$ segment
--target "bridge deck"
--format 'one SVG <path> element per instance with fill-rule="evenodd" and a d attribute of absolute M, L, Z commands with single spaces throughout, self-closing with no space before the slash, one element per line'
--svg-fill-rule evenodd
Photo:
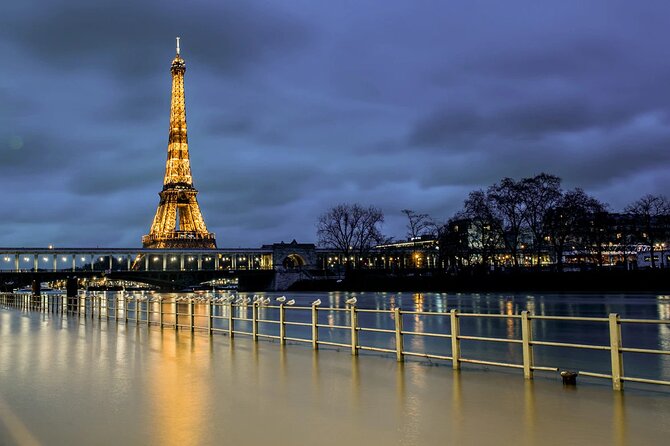
<path fill-rule="evenodd" d="M 292 345 L 283 348 L 264 342 L 180 332 L 79 319 L 0 309 L 0 334 L 3 340 L 0 364 L 0 444 L 77 444 L 83 441 L 99 444 L 347 444 L 460 445 L 501 444 L 527 445 L 604 444 L 664 444 L 670 434 L 670 398 L 667 393 L 634 391 L 621 395 L 606 385 L 581 384 L 575 388 L 565 388 L 556 380 L 539 379 L 526 383 L 515 374 L 471 370 L 459 374 L 446 367 L 432 367 L 414 361 L 400 365 L 386 358 L 370 356 L 353 357 L 326 349 L 314 352 L 307 347 Z"/>

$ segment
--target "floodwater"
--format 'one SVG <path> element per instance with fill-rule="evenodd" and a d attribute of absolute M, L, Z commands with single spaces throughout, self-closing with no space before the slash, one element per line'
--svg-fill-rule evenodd
<path fill-rule="evenodd" d="M 403 330 L 412 332 L 447 334 L 451 331 L 448 311 L 455 308 L 460 312 L 505 315 L 518 315 L 524 309 L 537 316 L 606 317 L 615 312 L 625 319 L 653 319 L 670 320 L 670 295 L 620 294 L 615 295 L 541 294 L 354 293 L 319 293 L 291 293 L 286 295 L 287 299 L 295 299 L 297 306 L 308 307 L 317 298 L 322 301 L 318 318 L 321 325 L 350 326 L 350 315 L 344 311 L 328 311 L 329 307 L 344 307 L 345 300 L 355 296 L 357 308 L 384 310 L 399 307 L 404 310 L 430 312 L 438 315 L 403 315 Z M 542 341 L 610 346 L 608 322 L 533 320 L 533 340 Z M 609 351 L 602 350 L 572 349 L 535 345 L 534 350 L 534 365 L 605 374 L 611 373 L 611 360 Z M 623 347 L 670 351 L 670 324 L 626 324 L 621 327 Z M 505 318 L 464 318 L 460 318 L 460 334 L 464 336 L 477 336 L 516 340 L 521 339 L 521 323 L 519 319 Z M 522 364 L 522 348 L 520 344 L 473 341 L 462 340 L 461 344 L 462 358 L 518 364 Z M 625 376 L 670 381 L 670 355 L 654 355 L 628 352 L 624 354 Z M 448 339 L 432 337 L 404 335 L 404 351 L 450 356 L 451 344 Z M 391 313 L 370 313 L 360 312 L 357 319 L 361 327 L 394 330 L 394 320 Z M 393 333 L 361 331 L 358 338 L 362 345 L 395 350 L 395 337 Z M 319 339 L 326 342 L 350 343 L 349 329 L 319 328 Z M 311 311 L 292 309 L 287 307 L 286 320 L 301 323 L 311 323 Z M 214 328 L 223 331 L 227 330 L 227 307 L 222 305 L 214 308 Z M 288 326 L 286 336 L 296 338 L 311 339 L 310 326 Z M 195 305 L 196 325 L 206 326 L 207 309 L 205 305 Z M 279 316 L 277 309 L 260 307 L 258 318 L 277 321 Z M 279 335 L 278 324 L 260 323 L 260 333 L 275 336 Z M 234 317 L 251 318 L 251 305 L 235 308 Z M 175 313 L 175 304 L 164 304 L 165 323 L 175 322 L 168 313 Z M 251 322 L 235 321 L 236 330 L 252 332 Z M 258 293 L 274 301 L 281 293 Z M 152 320 L 158 324 L 158 303 L 153 308 Z M 179 312 L 187 315 L 188 309 L 185 303 L 179 305 Z M 134 302 L 129 302 L 130 318 L 134 317 Z M 144 303 L 139 306 L 142 319 L 148 304 Z M 251 294 L 240 293 L 240 297 L 253 297 Z M 168 300 L 176 295 L 164 294 Z M 213 296 L 209 293 L 198 296 Z"/>
<path fill-rule="evenodd" d="M 0 445 L 146 444 L 323 445 L 393 444 L 404 445 L 482 445 L 486 444 L 543 445 L 587 444 L 592 445 L 643 445 L 666 444 L 670 434 L 670 393 L 665 389 L 633 389 L 621 393 L 612 391 L 608 381 L 581 381 L 577 387 L 564 387 L 555 375 L 541 376 L 527 383 L 519 373 L 475 368 L 454 372 L 450 367 L 415 361 L 400 363 L 381 355 L 350 356 L 348 352 L 324 348 L 315 353 L 309 346 L 293 345 L 282 347 L 275 342 L 216 336 L 108 321 L 0 308 Z"/>

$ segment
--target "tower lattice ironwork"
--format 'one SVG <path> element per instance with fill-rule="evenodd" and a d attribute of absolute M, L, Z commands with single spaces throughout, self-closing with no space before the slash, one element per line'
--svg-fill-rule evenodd
<path fill-rule="evenodd" d="M 177 38 L 176 56 L 171 64 L 172 83 L 170 124 L 167 159 L 163 188 L 159 194 L 160 200 L 149 234 L 142 237 L 143 246 L 147 248 L 216 248 L 215 234 L 208 231 L 196 198 L 198 191 L 194 188 L 190 166 L 185 109 L 184 81 L 185 63 L 180 54 L 179 38 Z"/>

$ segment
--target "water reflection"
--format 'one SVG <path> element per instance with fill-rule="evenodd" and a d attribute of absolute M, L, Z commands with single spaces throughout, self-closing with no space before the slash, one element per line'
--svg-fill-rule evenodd
<path fill-rule="evenodd" d="M 145 370 L 148 376 L 142 378 L 150 386 L 147 410 L 164 421 L 160 423 L 152 423 L 153 431 L 152 437 L 157 439 L 159 444 L 199 444 L 203 442 L 202 431 L 183 428 L 187 426 L 197 426 L 210 415 L 204 411 L 211 405 L 208 381 L 198 378 L 203 371 L 210 368 L 211 353 L 207 343 L 181 332 L 165 330 L 161 332 L 152 332 L 148 340 L 151 347 L 159 356 L 156 361 L 147 361 Z"/>
<path fill-rule="evenodd" d="M 106 444 L 353 444 L 521 444 L 629 444 L 659 444 L 670 434 L 668 394 L 635 392 L 623 396 L 602 385 L 563 388 L 559 381 L 542 379 L 526 383 L 519 375 L 472 370 L 455 372 L 448 367 L 436 367 L 417 362 L 399 363 L 379 356 L 355 356 L 330 350 L 313 351 L 308 347 L 238 339 L 150 327 L 80 320 L 75 316 L 53 319 L 39 314 L 0 309 L 0 332 L 4 339 L 0 351 L 0 445 L 29 444 L 24 439 L 33 437 L 38 444 L 77 444 L 83 439 Z"/>
<path fill-rule="evenodd" d="M 454 308 L 466 313 L 476 312 L 509 315 L 525 310 L 537 315 L 605 316 L 610 312 L 617 312 L 624 318 L 657 318 L 670 319 L 670 297 L 666 295 L 610 295 L 548 294 L 386 293 L 329 292 L 325 293 L 291 293 L 286 297 L 296 300 L 296 306 L 309 306 L 317 297 L 324 302 L 319 311 L 319 322 L 333 326 L 348 326 L 351 317 L 346 311 L 328 311 L 326 303 L 341 307 L 346 299 L 357 296 L 359 308 L 373 308 L 388 310 L 398 307 L 406 311 L 428 311 L 442 316 L 404 315 L 403 320 L 404 330 L 448 334 L 450 330 L 449 311 Z M 132 325 L 138 314 L 145 325 L 147 308 L 153 312 L 148 317 L 156 324 L 160 321 L 159 308 L 163 311 L 163 322 L 167 327 L 178 321 L 181 329 L 190 329 L 191 307 L 186 301 L 174 303 L 177 294 L 113 293 L 95 293 L 107 297 L 101 306 L 105 313 L 101 320 L 118 312 L 118 321 L 122 326 L 128 319 Z M 532 326 L 535 340 L 608 345 L 609 335 L 606 323 L 580 323 L 565 321 L 534 320 Z M 536 364 L 557 367 L 607 373 L 610 367 L 608 353 L 600 351 L 594 352 L 535 346 Z M 628 324 L 622 327 L 624 347 L 670 350 L 670 325 Z M 461 318 L 461 331 L 464 335 L 520 339 L 520 325 L 517 319 Z M 670 379 L 670 356 L 660 356 L 626 353 L 624 359 L 627 374 L 652 379 Z M 521 350 L 518 344 L 498 344 L 464 341 L 462 345 L 463 355 L 467 358 L 519 363 L 521 359 Z M 450 343 L 445 339 L 406 335 L 405 350 L 450 355 Z M 63 315 L 42 315 L 43 323 L 71 324 L 86 321 L 98 321 L 97 313 L 91 313 L 92 304 L 81 301 L 81 307 L 88 310 L 76 314 L 76 318 L 70 320 Z M 360 326 L 394 330 L 394 320 L 390 313 L 359 313 Z M 366 345 L 394 349 L 394 335 L 386 333 L 360 332 L 360 340 Z M 350 342 L 349 331 L 335 328 L 320 328 L 321 340 L 345 344 Z M 227 332 L 229 307 L 219 304 L 214 309 L 213 327 L 219 332 Z M 204 303 L 193 306 L 193 321 L 197 327 L 208 327 L 209 309 Z M 310 327 L 289 325 L 286 333 L 292 337 L 311 338 Z M 310 321 L 310 311 L 287 311 L 287 320 L 305 323 Z M 259 323 L 261 334 L 278 336 L 278 324 Z M 278 320 L 278 310 L 262 307 L 258 314 L 263 319 Z M 243 306 L 234 308 L 234 318 L 251 318 L 251 307 Z M 236 330 L 251 331 L 251 325 L 248 321 L 234 320 Z M 164 303 L 137 301 L 148 297 L 164 297 Z M 280 293 L 259 293 L 273 301 Z M 239 293 L 235 299 L 253 298 L 250 294 Z M 201 296 L 220 297 L 224 295 L 209 292 Z M 117 320 L 112 317 L 109 322 L 115 325 Z"/>

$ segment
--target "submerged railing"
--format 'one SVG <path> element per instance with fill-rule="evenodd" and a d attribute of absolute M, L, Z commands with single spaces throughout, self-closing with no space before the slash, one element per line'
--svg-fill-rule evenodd
<path fill-rule="evenodd" d="M 57 294 L 37 296 L 17 293 L 0 293 L 0 305 L 22 309 L 76 314 L 80 317 L 88 317 L 155 326 L 226 334 L 232 338 L 236 335 L 250 336 L 253 340 L 264 339 L 277 340 L 282 345 L 287 342 L 306 343 L 317 349 L 322 345 L 350 349 L 352 355 L 357 355 L 360 350 L 393 354 L 398 361 L 403 361 L 405 356 L 450 361 L 454 369 L 460 369 L 462 363 L 521 369 L 526 379 L 532 379 L 535 371 L 559 372 L 559 367 L 535 364 L 533 348 L 542 346 L 595 351 L 609 351 L 611 372 L 606 374 L 580 370 L 577 375 L 611 380 L 613 390 L 623 390 L 623 382 L 631 382 L 670 386 L 670 381 L 624 375 L 624 353 L 638 353 L 652 355 L 670 355 L 669 350 L 623 347 L 620 327 L 625 324 L 670 325 L 670 320 L 626 319 L 614 313 L 606 317 L 538 316 L 523 310 L 520 314 L 499 314 L 463 313 L 453 309 L 449 312 L 407 311 L 399 308 L 383 309 L 364 309 L 348 303 L 346 307 L 319 307 L 320 301 L 316 301 L 310 306 L 295 306 L 293 300 L 273 305 L 262 298 L 253 302 L 248 298 L 177 298 L 92 295 L 73 297 Z M 560 342 L 536 339 L 533 335 L 533 321 L 557 321 L 581 323 L 601 323 L 607 326 L 609 334 L 609 345 Z M 512 344 L 521 345 L 523 362 L 517 363 L 468 358 L 461 354 L 461 341 Z M 521 322 L 521 338 L 461 335 L 461 320 L 468 318 L 483 319 L 503 319 Z M 403 329 L 403 320 L 407 315 L 417 316 L 449 318 L 449 333 Z M 450 354 L 440 354 L 429 351 L 412 351 L 405 349 L 405 339 L 410 336 L 443 340 L 450 346 Z M 394 349 L 362 344 L 360 340 L 360 333 L 375 333 L 392 336 Z M 360 325 L 359 315 L 389 315 L 393 322 L 393 329 Z M 320 331 L 327 329 L 347 333 L 346 342 L 319 339 Z M 347 324 L 325 323 L 319 320 L 319 313 L 344 314 Z M 288 336 L 286 330 L 291 327 L 302 327 L 310 336 Z M 286 317 L 299 311 L 308 322 L 299 321 Z M 277 327 L 274 335 L 268 327 Z M 195 308 L 207 310 L 198 313 Z"/>

